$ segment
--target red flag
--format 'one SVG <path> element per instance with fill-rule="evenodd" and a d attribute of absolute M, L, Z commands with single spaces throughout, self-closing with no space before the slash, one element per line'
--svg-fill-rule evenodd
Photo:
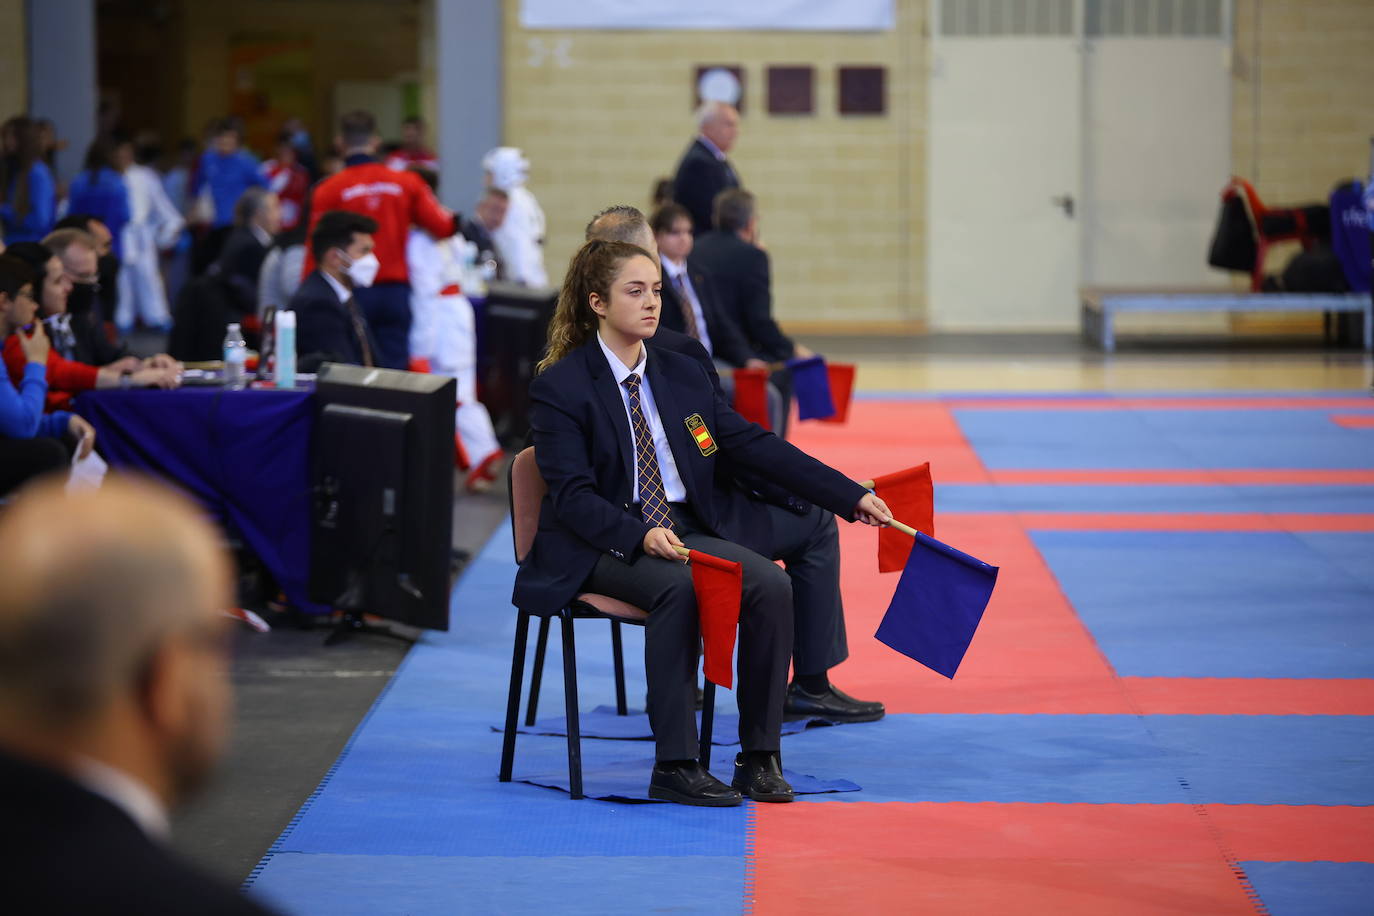
<path fill-rule="evenodd" d="M 742 569 L 741 564 L 692 550 L 689 559 L 698 608 L 701 632 L 705 649 L 704 672 L 707 678 L 715 684 L 730 689 L 733 683 L 733 657 L 740 607 L 742 584 Z"/>
<path fill-rule="evenodd" d="M 771 429 L 768 413 L 767 388 L 769 373 L 767 369 L 756 369 L 740 368 L 733 370 L 735 388 L 733 405 L 735 410 L 747 420 L 758 424 L 766 429 Z"/>
<path fill-rule="evenodd" d="M 855 366 L 851 364 L 840 364 L 828 363 L 827 367 L 833 404 L 836 411 L 834 415 L 823 419 L 822 422 L 837 423 L 842 423 L 846 422 L 851 401 L 855 374 Z"/>
<path fill-rule="evenodd" d="M 887 505 L 893 517 L 930 536 L 934 536 L 933 513 L 933 487 L 928 462 L 918 466 L 876 478 L 874 491 Z M 880 573 L 900 572 L 905 568 L 912 545 L 912 537 L 885 526 L 878 531 L 878 564 Z"/>

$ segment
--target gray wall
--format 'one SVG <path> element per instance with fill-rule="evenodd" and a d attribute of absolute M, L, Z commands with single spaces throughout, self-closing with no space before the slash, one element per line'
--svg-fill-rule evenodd
<path fill-rule="evenodd" d="M 503 13 L 501 0 L 436 0 L 436 87 L 439 134 L 437 140 L 443 178 L 439 193 L 445 205 L 469 214 L 482 183 L 481 157 L 502 141 L 502 43 Z"/>
<path fill-rule="evenodd" d="M 29 111 L 33 116 L 51 118 L 56 125 L 58 136 L 68 141 L 68 147 L 57 154 L 58 176 L 69 181 L 79 169 L 87 147 L 94 137 L 97 102 L 95 0 L 27 0 L 27 21 L 29 57 Z"/>

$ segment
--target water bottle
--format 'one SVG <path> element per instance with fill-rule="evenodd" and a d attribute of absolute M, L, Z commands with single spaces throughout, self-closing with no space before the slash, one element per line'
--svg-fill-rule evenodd
<path fill-rule="evenodd" d="M 245 384 L 245 367 L 247 346 L 239 323 L 229 323 L 223 345 L 224 381 L 227 388 L 236 389 L 243 388 Z"/>
<path fill-rule="evenodd" d="M 297 363 L 296 338 L 296 316 L 294 311 L 282 310 L 275 313 L 275 387 L 289 389 L 295 387 Z"/>

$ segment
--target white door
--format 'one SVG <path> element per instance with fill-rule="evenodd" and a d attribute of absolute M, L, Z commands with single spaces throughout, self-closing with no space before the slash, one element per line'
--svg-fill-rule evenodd
<path fill-rule="evenodd" d="M 1079 266 L 1078 202 L 1081 170 L 1081 50 L 1073 0 L 1023 0 L 1019 3 L 958 0 L 933 0 L 932 69 L 929 85 L 927 234 L 929 323 L 934 330 L 1068 330 L 1076 325 Z"/>
<path fill-rule="evenodd" d="M 1218 211 L 1220 191 L 1230 176 L 1230 83 L 1228 5 L 1219 0 L 1086 0 L 1086 152 L 1083 211 L 1083 284 L 1107 286 L 1167 286 L 1226 285 L 1226 276 L 1206 266 L 1206 256 Z"/>

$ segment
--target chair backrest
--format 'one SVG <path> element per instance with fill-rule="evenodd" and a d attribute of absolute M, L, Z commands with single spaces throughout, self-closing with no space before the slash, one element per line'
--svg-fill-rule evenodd
<path fill-rule="evenodd" d="M 541 504 L 547 488 L 535 461 L 534 448 L 530 446 L 520 451 L 511 463 L 509 486 L 515 562 L 522 563 L 533 543 L 537 531 Z"/>

